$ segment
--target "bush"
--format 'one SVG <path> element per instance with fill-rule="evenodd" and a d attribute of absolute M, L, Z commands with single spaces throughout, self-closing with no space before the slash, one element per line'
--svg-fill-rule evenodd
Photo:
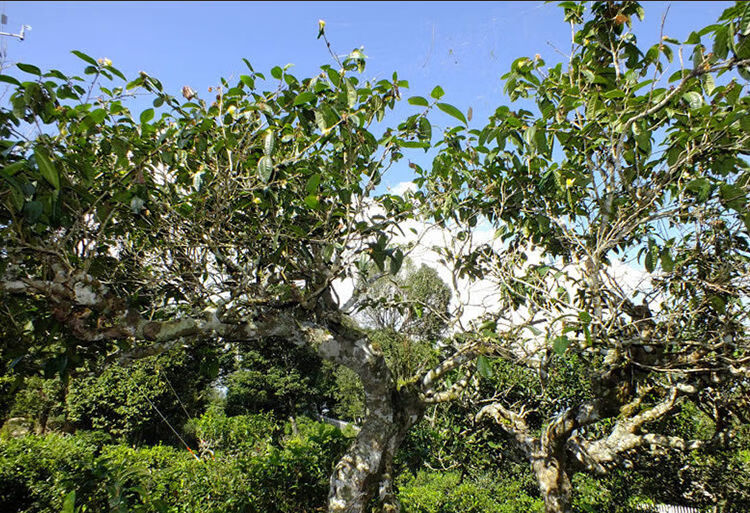
<path fill-rule="evenodd" d="M 67 401 L 69 419 L 80 429 L 96 429 L 105 431 L 124 442 L 133 443 L 178 443 L 170 429 L 154 408 L 153 404 L 179 432 L 188 419 L 183 409 L 194 412 L 202 409 L 204 401 L 202 394 L 209 382 L 210 377 L 201 370 L 202 361 L 211 359 L 210 349 L 199 346 L 193 355 L 182 348 L 175 348 L 168 353 L 139 360 L 127 366 L 110 366 L 98 375 L 71 380 Z"/>
<path fill-rule="evenodd" d="M 78 497 L 92 504 L 99 503 L 103 505 L 103 496 L 99 494 L 98 485 L 99 477 L 96 472 L 95 457 L 98 448 L 85 436 L 67 436 L 56 434 L 49 434 L 45 436 L 29 435 L 21 438 L 4 440 L 0 443 L 0 511 L 32 512 L 37 513 L 57 513 L 61 511 L 64 498 L 70 491 L 75 490 Z"/>
<path fill-rule="evenodd" d="M 60 513 L 65 498 L 71 491 L 76 491 L 76 504 L 84 511 L 186 513 L 301 513 L 325 510 L 329 477 L 335 463 L 349 444 L 349 440 L 336 428 L 304 418 L 293 424 L 274 425 L 267 414 L 229 418 L 212 413 L 195 420 L 196 434 L 212 443 L 213 453 L 206 451 L 200 459 L 186 450 L 167 446 L 157 446 L 136 448 L 123 445 L 107 445 L 108 437 L 97 432 L 68 435 L 29 436 L 4 441 L 0 447 L 0 511 L 16 511 L 20 513 Z"/>
<path fill-rule="evenodd" d="M 470 477 L 463 477 L 457 472 L 434 472 L 420 471 L 416 476 L 408 475 L 399 480 L 399 490 L 398 495 L 404 513 L 492 513 L 539 512 L 543 511 L 543 502 L 539 499 L 530 497 L 521 488 L 518 482 L 499 479 L 494 476 L 481 475 Z"/>
<path fill-rule="evenodd" d="M 246 453 L 255 449 L 261 449 L 272 442 L 278 434 L 279 427 L 275 423 L 271 414 L 241 415 L 230 417 L 210 408 L 206 413 L 199 418 L 191 420 L 186 427 L 186 431 L 196 438 L 200 446 L 212 451 L 222 451 L 227 454 Z"/>

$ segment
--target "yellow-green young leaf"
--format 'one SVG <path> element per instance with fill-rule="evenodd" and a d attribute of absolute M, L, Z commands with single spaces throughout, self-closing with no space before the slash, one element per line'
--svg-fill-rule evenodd
<path fill-rule="evenodd" d="M 709 95 L 713 94 L 713 92 L 715 89 L 715 81 L 712 74 L 706 74 L 703 78 L 703 84 L 705 92 Z"/>
<path fill-rule="evenodd" d="M 317 196 L 311 194 L 305 197 L 305 202 L 310 209 L 317 209 L 319 205 L 319 200 Z"/>
<path fill-rule="evenodd" d="M 273 162 L 270 156 L 264 156 L 257 162 L 257 172 L 260 179 L 265 183 L 266 183 L 270 180 L 273 169 Z"/>
<path fill-rule="evenodd" d="M 74 490 L 67 494 L 64 500 L 62 509 L 62 513 L 74 513 L 75 509 L 76 492 Z"/>
<path fill-rule="evenodd" d="M 438 85 L 433 89 L 431 93 L 431 97 L 439 100 L 444 94 L 443 88 Z"/>
<path fill-rule="evenodd" d="M 348 78 L 346 81 L 346 86 L 348 106 L 352 108 L 356 105 L 357 101 L 357 96 L 358 96 L 356 88 L 351 82 Z"/>
<path fill-rule="evenodd" d="M 457 119 L 465 124 L 469 124 L 468 123 L 463 113 L 458 109 L 452 105 L 444 103 L 437 103 L 436 106 L 442 111 L 448 114 Z"/>
<path fill-rule="evenodd" d="M 272 154 L 275 146 L 275 135 L 273 131 L 269 129 L 266 134 L 264 141 L 264 155 L 269 156 L 269 158 Z"/>
<path fill-rule="evenodd" d="M 51 160 L 42 148 L 35 148 L 35 157 L 38 168 L 41 174 L 54 188 L 59 190 L 60 186 L 60 180 L 58 171 Z"/>
<path fill-rule="evenodd" d="M 316 123 L 321 132 L 325 132 L 328 129 L 325 118 L 321 110 L 317 109 L 314 114 Z"/>

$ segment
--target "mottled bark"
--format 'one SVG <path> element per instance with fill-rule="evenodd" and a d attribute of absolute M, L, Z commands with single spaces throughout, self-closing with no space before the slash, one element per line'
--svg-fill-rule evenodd
<path fill-rule="evenodd" d="M 355 331 L 338 326 L 332 331 L 339 336 L 330 338 L 326 343 L 321 345 L 319 351 L 322 356 L 347 366 L 357 373 L 363 385 L 368 414 L 354 443 L 336 466 L 330 480 L 329 513 L 360 513 L 365 511 L 369 502 L 378 494 L 384 511 L 399 511 L 399 506 L 392 489 L 392 463 L 397 450 L 409 430 L 422 416 L 424 409 L 423 403 L 415 390 L 407 386 L 398 389 L 382 355 L 373 348 L 368 339 Z"/>
<path fill-rule="evenodd" d="M 565 513 L 569 511 L 572 489 L 567 471 L 564 450 L 560 453 L 549 453 L 541 448 L 530 456 L 531 465 L 537 479 L 545 506 L 545 513 Z"/>
<path fill-rule="evenodd" d="M 562 412 L 543 430 L 541 436 L 532 436 L 527 424 L 524 409 L 518 412 L 505 408 L 502 404 L 494 403 L 483 407 L 477 416 L 477 421 L 487 415 L 512 436 L 528 457 L 537 480 L 547 513 L 563 513 L 569 511 L 572 491 L 570 477 L 575 467 L 601 474 L 623 453 L 638 448 L 669 448 L 681 450 L 695 449 L 701 445 L 701 441 L 686 441 L 680 438 L 641 431 L 647 423 L 657 420 L 670 412 L 678 403 L 679 395 L 695 393 L 695 389 L 689 385 L 675 384 L 662 401 L 648 408 L 642 408 L 643 399 L 652 390 L 645 386 L 630 403 L 622 403 L 623 395 L 611 393 L 600 399 L 586 402 Z M 584 428 L 603 419 L 617 418 L 608 436 L 594 440 L 586 440 Z"/>

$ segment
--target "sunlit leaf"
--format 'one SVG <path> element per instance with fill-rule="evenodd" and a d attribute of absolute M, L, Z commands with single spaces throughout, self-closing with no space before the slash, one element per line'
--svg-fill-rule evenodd
<path fill-rule="evenodd" d="M 442 111 L 457 119 L 465 124 L 469 124 L 468 123 L 463 113 L 458 109 L 452 105 L 445 103 L 437 103 L 436 106 Z"/>
<path fill-rule="evenodd" d="M 407 100 L 409 104 L 417 106 L 422 106 L 426 107 L 430 105 L 429 104 L 428 100 L 421 96 L 414 96 L 412 97 L 411 97 Z"/>
<path fill-rule="evenodd" d="M 46 181 L 56 189 L 60 189 L 60 181 L 59 172 L 50 158 L 46 153 L 46 151 L 40 147 L 37 147 L 34 152 L 35 158 L 39 171 Z"/>
<path fill-rule="evenodd" d="M 266 183 L 270 180 L 273 170 L 273 162 L 270 156 L 264 156 L 259 159 L 257 166 L 257 171 L 258 175 L 262 182 Z"/>

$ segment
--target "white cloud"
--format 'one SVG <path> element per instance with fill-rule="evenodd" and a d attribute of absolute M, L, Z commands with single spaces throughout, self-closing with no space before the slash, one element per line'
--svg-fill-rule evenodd
<path fill-rule="evenodd" d="M 417 186 L 412 182 L 402 182 L 398 183 L 395 187 L 389 188 L 389 190 L 392 194 L 399 195 L 404 195 L 408 191 L 413 192 L 417 190 Z"/>
<path fill-rule="evenodd" d="M 425 265 L 435 270 L 443 281 L 451 288 L 453 295 L 451 306 L 457 316 L 459 330 L 469 329 L 472 321 L 488 313 L 496 313 L 499 307 L 500 288 L 497 282 L 489 278 L 475 279 L 456 276 L 450 261 L 441 251 L 454 255 L 466 254 L 483 243 L 500 250 L 503 242 L 495 237 L 495 230 L 487 223 L 478 224 L 468 239 L 459 240 L 457 236 L 458 230 L 454 227 L 442 227 L 413 219 L 402 223 L 392 238 L 392 243 L 409 249 L 407 255 L 416 266 Z M 607 272 L 613 281 L 630 297 L 648 293 L 652 288 L 651 275 L 619 260 L 613 260 Z M 562 268 L 568 278 L 558 283 L 550 283 L 550 293 L 562 284 L 567 290 L 572 300 L 576 295 L 576 282 L 582 279 L 581 264 L 574 263 Z M 353 278 L 334 281 L 334 288 L 342 305 L 350 299 L 354 290 Z M 523 268 L 519 266 L 517 276 L 521 275 L 525 266 L 541 264 L 542 260 L 541 249 L 529 248 L 526 252 L 526 258 Z M 529 313 L 524 307 L 505 316 L 505 324 L 517 324 L 529 319 Z M 401 182 L 391 190 L 393 194 L 400 194 L 415 187 L 412 182 Z M 365 218 L 380 211 L 375 205 L 360 214 Z M 570 311 L 576 313 L 577 309 L 571 304 Z"/>

